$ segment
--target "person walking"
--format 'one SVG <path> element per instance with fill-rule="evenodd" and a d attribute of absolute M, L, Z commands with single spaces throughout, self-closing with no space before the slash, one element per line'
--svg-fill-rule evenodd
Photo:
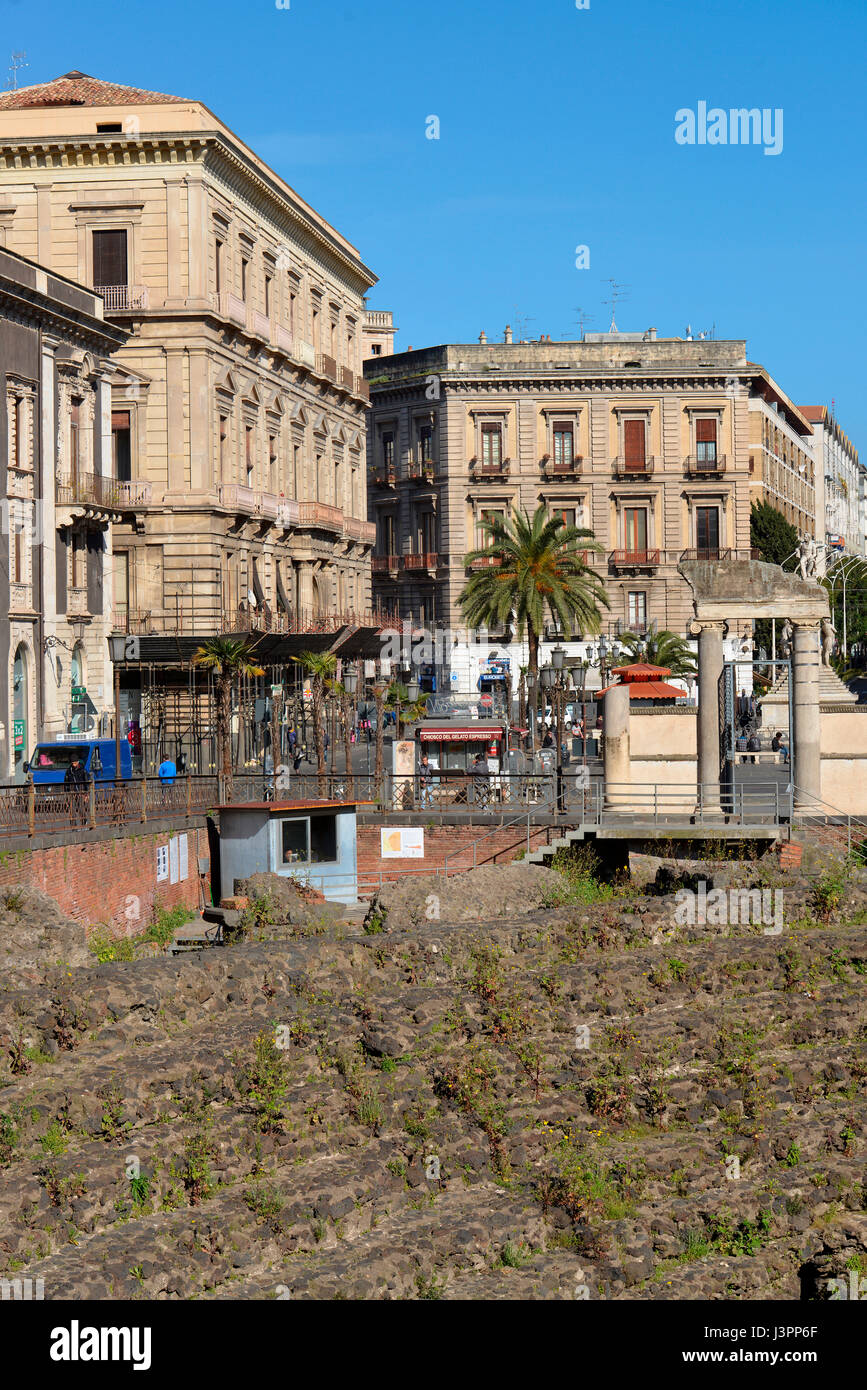
<path fill-rule="evenodd" d="M 166 785 L 174 785 L 175 776 L 177 775 L 177 769 L 173 760 L 167 755 L 158 767 L 158 774 L 161 784 Z"/>
<path fill-rule="evenodd" d="M 70 801 L 70 814 L 72 822 L 79 825 L 84 825 L 87 819 L 85 798 L 88 779 L 87 774 L 78 754 L 74 753 L 64 776 L 64 786 L 69 789 Z"/>
<path fill-rule="evenodd" d="M 490 793 L 490 776 L 487 761 L 481 750 L 476 756 L 471 768 L 473 782 L 474 802 L 483 807 L 487 807 Z"/>
<path fill-rule="evenodd" d="M 432 807 L 432 791 L 433 769 L 429 761 L 428 755 L 424 753 L 421 758 L 419 770 L 420 804 L 422 809 Z"/>

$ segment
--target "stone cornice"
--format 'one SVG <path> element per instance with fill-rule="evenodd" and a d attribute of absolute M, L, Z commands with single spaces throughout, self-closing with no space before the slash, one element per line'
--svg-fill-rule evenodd
<path fill-rule="evenodd" d="M 422 392 L 429 377 L 438 378 L 442 392 L 451 396 L 470 395 L 523 395 L 558 392 L 563 396 L 611 395 L 617 393 L 641 396 L 654 393 L 670 396 L 677 393 L 712 392 L 725 395 L 727 381 L 733 373 L 714 370 L 706 373 L 674 371 L 669 376 L 658 372 L 646 375 L 613 368 L 607 373 L 602 369 L 594 368 L 592 373 L 552 373 L 529 369 L 524 372 L 468 374 L 431 370 L 419 373 L 416 378 L 380 383 L 371 382 L 371 404 L 393 397 L 397 398 Z M 569 408 L 569 399 L 563 399 L 563 408 Z"/>
<path fill-rule="evenodd" d="M 299 206 L 295 205 L 274 179 L 268 178 L 265 172 L 220 133 L 212 131 L 190 132 L 174 132 L 94 138 L 90 136 L 5 137 L 0 152 L 0 169 L 21 171 L 60 168 L 88 168 L 128 170 L 138 165 L 196 165 L 214 157 L 243 176 L 249 186 L 279 205 L 282 213 L 322 247 L 356 279 L 364 291 L 377 283 L 377 278 L 361 260 L 353 257 L 320 225 Z"/>
<path fill-rule="evenodd" d="M 72 341 L 100 355 L 114 352 L 126 342 L 127 334 L 117 326 L 90 317 L 67 306 L 59 306 L 58 302 L 34 289 L 15 283 L 14 290 L 0 278 L 0 316 L 33 328 L 54 333 L 65 342 Z"/>

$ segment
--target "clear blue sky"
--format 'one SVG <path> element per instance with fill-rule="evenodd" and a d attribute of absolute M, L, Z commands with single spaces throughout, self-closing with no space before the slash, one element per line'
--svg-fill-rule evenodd
<path fill-rule="evenodd" d="M 691 0 L 591 0 L 587 11 L 568 0 L 438 0 L 434 4 L 403 0 L 295 0 L 283 11 L 270 0 L 122 0 L 118 3 L 0 0 L 0 86 L 10 51 L 26 49 L 29 64 L 19 84 L 48 79 L 69 70 L 203 100 L 357 245 L 380 281 L 369 302 L 394 309 L 402 346 L 499 337 L 505 324 L 525 315 L 528 335 L 576 336 L 577 305 L 587 311 L 590 328 L 607 328 L 608 276 L 630 287 L 616 318 L 621 329 L 656 327 L 661 335 L 716 327 L 717 336 L 746 337 L 750 359 L 763 362 L 797 402 L 835 403 L 840 422 L 867 456 L 867 404 L 864 389 L 865 62 L 867 10 L 864 0 Z M 784 151 L 774 158 L 755 147 L 680 146 L 674 141 L 675 111 L 701 102 L 720 107 L 784 108 Z M 590 270 L 575 269 L 575 246 L 590 247 Z M 429 115 L 441 119 L 440 140 L 424 138 Z"/>

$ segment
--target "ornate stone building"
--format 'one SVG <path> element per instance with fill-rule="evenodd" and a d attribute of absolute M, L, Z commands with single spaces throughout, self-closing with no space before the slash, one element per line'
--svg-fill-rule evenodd
<path fill-rule="evenodd" d="M 508 328 L 501 343 L 452 344 L 367 360 L 365 368 L 371 387 L 368 445 L 371 519 L 378 530 L 373 560 L 374 594 L 416 626 L 449 629 L 453 634 L 439 664 L 438 678 L 465 692 L 474 691 L 490 657 L 510 650 L 516 664 L 527 656 L 502 633 L 489 634 L 490 641 L 466 644 L 458 599 L 466 580 L 465 554 L 483 543 L 482 518 L 522 506 L 532 513 L 540 502 L 572 523 L 592 529 L 604 552 L 589 559 L 604 579 L 611 606 L 605 617 L 607 634 L 646 630 L 651 624 L 685 634 L 693 605 L 677 564 L 687 555 L 750 554 L 750 499 L 764 474 L 760 448 L 761 420 L 781 400 L 799 430 L 809 434 L 809 425 L 779 392 L 763 367 L 748 363 L 744 341 L 657 339 L 656 332 L 589 334 L 580 342 L 514 342 Z M 793 499 L 807 528 L 814 522 L 810 453 Z M 728 635 L 727 655 L 738 650 L 750 624 Z M 575 642 L 569 652 L 592 656 L 588 642 Z"/>
<path fill-rule="evenodd" d="M 130 503 L 128 486 L 112 478 L 111 387 L 113 368 L 108 356 L 124 343 L 123 331 L 102 321 L 103 303 L 97 295 L 9 251 L 0 249 L 0 608 L 0 777 L 19 777 L 39 738 L 52 740 L 79 732 L 94 732 L 112 717 L 113 686 L 107 639 L 112 615 L 111 532 Z"/>
<path fill-rule="evenodd" d="M 362 615 L 371 609 L 369 561 L 374 529 L 368 522 L 364 454 L 368 389 L 361 372 L 365 293 L 376 280 L 353 247 L 200 102 L 116 85 L 73 72 L 46 84 L 0 95 L 0 243 L 99 290 L 107 316 L 123 326 L 129 337 L 117 353 L 110 414 L 111 472 L 125 484 L 123 515 L 114 528 L 114 619 L 118 627 L 140 632 L 202 635 L 251 625 L 284 631 L 339 614 Z"/>

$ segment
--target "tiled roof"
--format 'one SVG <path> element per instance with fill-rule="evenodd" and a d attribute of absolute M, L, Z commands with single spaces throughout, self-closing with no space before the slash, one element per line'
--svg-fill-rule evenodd
<path fill-rule="evenodd" d="M 38 107 L 83 105 L 89 107 L 158 104 L 181 102 L 189 99 L 103 81 L 77 71 L 71 71 L 48 83 L 18 89 L 0 94 L 0 110 L 23 109 Z"/>
<path fill-rule="evenodd" d="M 807 419 L 816 422 L 820 422 L 825 418 L 826 408 L 822 406 L 799 406 L 801 414 Z"/>

